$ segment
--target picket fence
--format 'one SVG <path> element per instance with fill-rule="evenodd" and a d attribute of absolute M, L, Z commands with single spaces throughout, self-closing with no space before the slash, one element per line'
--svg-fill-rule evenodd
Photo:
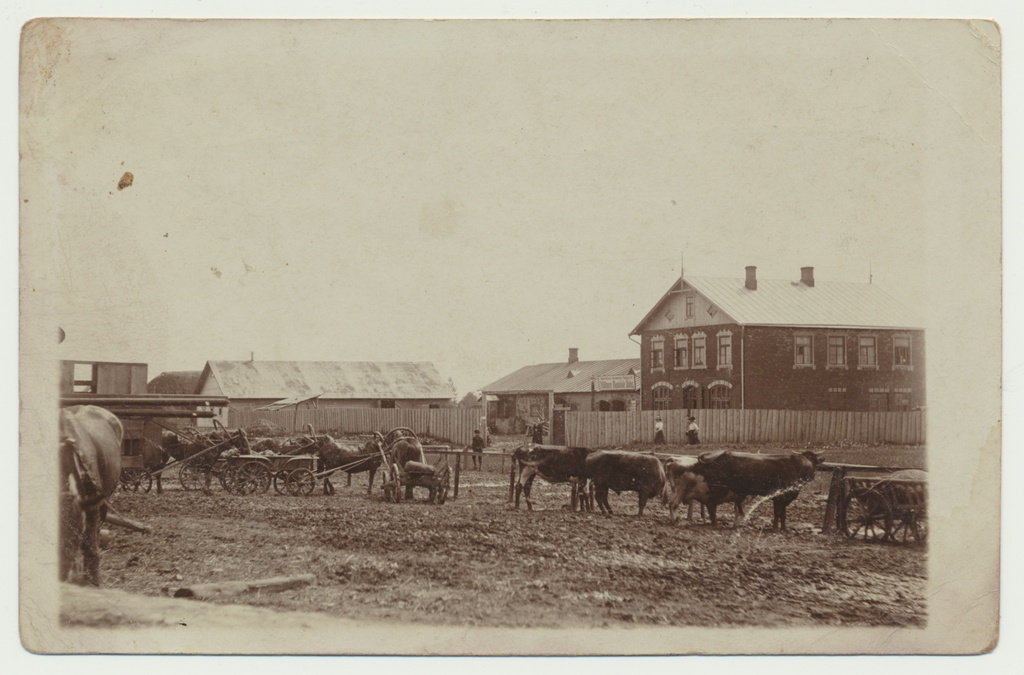
<path fill-rule="evenodd" d="M 321 407 L 317 408 L 301 409 L 296 413 L 294 409 L 275 411 L 256 411 L 241 409 L 229 409 L 227 427 L 232 428 L 244 428 L 261 420 L 266 420 L 290 432 L 305 429 L 307 424 L 312 424 L 316 432 L 329 432 L 341 435 L 370 433 L 376 431 L 388 431 L 397 427 L 408 427 L 419 435 L 458 446 L 469 446 L 475 429 L 484 430 L 481 410 L 454 408 L 432 409 L 424 408 L 400 409 Z"/>
<path fill-rule="evenodd" d="M 607 412 L 565 412 L 566 445 L 586 447 L 605 447 L 640 442 L 653 443 L 655 418 L 662 417 L 667 443 L 678 445 L 684 444 L 689 415 L 696 417 L 702 443 L 810 443 L 828 445 L 846 442 L 871 445 L 882 443 L 920 445 L 925 443 L 924 411 L 891 412 L 805 411 L 781 410 L 729 410 L 703 409 L 690 412 L 683 410 Z"/>

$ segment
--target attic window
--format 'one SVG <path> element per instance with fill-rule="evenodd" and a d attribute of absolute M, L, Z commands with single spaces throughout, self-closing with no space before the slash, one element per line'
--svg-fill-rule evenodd
<path fill-rule="evenodd" d="M 581 372 L 579 369 L 570 369 L 567 374 L 567 379 L 575 377 Z"/>
<path fill-rule="evenodd" d="M 691 293 L 685 297 L 685 318 L 694 318 L 694 310 L 695 302 L 694 297 Z"/>

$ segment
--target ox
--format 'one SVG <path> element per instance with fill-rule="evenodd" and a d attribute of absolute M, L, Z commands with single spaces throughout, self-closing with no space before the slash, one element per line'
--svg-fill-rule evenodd
<path fill-rule="evenodd" d="M 656 456 L 623 451 L 597 451 L 588 456 L 585 463 L 585 474 L 591 481 L 596 501 L 602 512 L 609 516 L 613 513 L 607 498 L 609 489 L 614 490 L 617 494 L 623 491 L 636 491 L 639 499 L 638 516 L 642 515 L 648 499 L 662 494 L 667 479 L 663 463 Z"/>
<path fill-rule="evenodd" d="M 531 489 L 534 479 L 538 475 L 549 483 L 572 483 L 571 509 L 575 510 L 578 501 L 589 511 L 593 507 L 585 493 L 586 477 L 586 459 L 592 451 L 586 448 L 537 445 L 533 447 L 521 446 L 514 451 L 511 460 L 519 465 L 519 474 L 515 489 L 515 508 L 519 507 L 520 493 L 525 494 L 527 509 L 532 511 L 532 503 L 530 499 Z"/>
<path fill-rule="evenodd" d="M 59 574 L 62 581 L 68 580 L 78 548 L 82 553 L 85 583 L 96 586 L 100 585 L 99 568 L 99 522 L 106 517 L 106 501 L 118 486 L 121 467 L 121 447 L 123 436 L 123 426 L 116 416 L 102 408 L 91 406 L 72 406 L 61 410 L 59 456 L 61 493 L 59 540 Z"/>
<path fill-rule="evenodd" d="M 740 496 L 763 496 L 772 498 L 774 508 L 772 529 L 785 529 L 786 507 L 798 496 L 801 486 L 814 478 L 816 468 L 821 460 L 819 455 L 811 451 L 781 454 L 756 454 L 722 451 L 699 455 L 697 464 L 690 469 L 704 479 L 712 492 L 730 491 Z M 743 522 L 740 515 L 733 526 L 738 526 Z"/>
<path fill-rule="evenodd" d="M 712 489 L 703 476 L 693 471 L 698 462 L 697 458 L 689 457 L 677 457 L 665 463 L 666 479 L 663 497 L 668 506 L 671 521 L 675 523 L 675 509 L 684 502 L 688 505 L 687 520 L 692 521 L 693 502 L 701 504 L 702 517 L 706 506 L 713 527 L 717 522 L 717 508 L 719 504 L 730 502 L 734 504 L 737 521 L 743 517 L 743 504 L 745 497 L 729 490 L 718 487 Z"/>

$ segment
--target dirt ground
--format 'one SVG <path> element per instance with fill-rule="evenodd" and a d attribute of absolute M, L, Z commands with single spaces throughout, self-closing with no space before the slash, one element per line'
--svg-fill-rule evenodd
<path fill-rule="evenodd" d="M 568 511 L 568 486 L 534 483 L 535 511 L 514 510 L 507 501 L 510 462 L 488 456 L 485 471 L 462 471 L 458 498 L 439 506 L 425 503 L 426 489 L 417 489 L 414 502 L 384 503 L 379 485 L 368 496 L 366 474 L 356 475 L 348 487 L 342 474 L 335 479 L 337 494 L 294 497 L 274 493 L 237 497 L 215 487 L 212 496 L 183 490 L 177 480 L 168 480 L 163 495 L 119 492 L 111 502 L 118 513 L 152 527 L 148 534 L 111 527 L 102 559 L 103 586 L 142 596 L 172 596 L 177 589 L 200 583 L 250 580 L 313 573 L 314 584 L 292 590 L 252 592 L 209 602 L 329 615 L 337 619 L 494 627 L 751 626 L 923 626 L 926 621 L 926 547 L 849 541 L 841 535 L 820 533 L 827 490 L 827 475 L 821 474 L 789 508 L 789 531 L 771 532 L 771 502 L 754 507 L 744 528 L 731 529 L 732 507 L 722 507 L 717 529 L 698 521 L 669 523 L 667 508 L 653 501 L 639 518 L 635 493 L 610 496 L 616 516 Z M 66 593 L 61 618 L 69 626 L 95 627 L 134 623 L 131 611 L 98 612 L 77 594 Z M 923 449 L 850 449 L 830 460 L 875 464 L 881 454 L 899 466 L 923 466 Z"/>

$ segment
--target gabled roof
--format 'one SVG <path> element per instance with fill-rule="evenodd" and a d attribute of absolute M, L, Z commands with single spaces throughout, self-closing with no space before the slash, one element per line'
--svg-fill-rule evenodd
<path fill-rule="evenodd" d="M 480 389 L 486 394 L 490 394 L 533 391 L 551 391 L 555 393 L 579 393 L 591 391 L 592 381 L 595 376 L 626 375 L 631 371 L 640 372 L 640 358 L 613 360 L 564 362 L 532 365 L 521 368 Z"/>
<path fill-rule="evenodd" d="M 188 395 L 194 394 L 198 391 L 197 386 L 203 371 L 168 371 L 160 373 L 147 384 L 147 394 L 162 394 L 175 395 L 179 394 Z"/>
<path fill-rule="evenodd" d="M 223 395 L 231 399 L 273 399 L 300 398 L 319 394 L 322 398 L 363 399 L 450 399 L 453 395 L 451 389 L 432 363 L 420 362 L 315 362 L 293 361 L 207 361 L 198 386 L 200 391 L 208 378 L 214 378 Z"/>
<path fill-rule="evenodd" d="M 740 325 L 781 325 L 785 326 L 920 329 L 924 324 L 916 314 L 876 285 L 850 282 L 817 281 L 814 286 L 786 280 L 757 279 L 757 290 L 746 289 L 744 278 L 686 277 L 675 282 L 631 333 L 638 334 L 649 320 L 673 294 L 691 288 L 719 308 Z"/>

